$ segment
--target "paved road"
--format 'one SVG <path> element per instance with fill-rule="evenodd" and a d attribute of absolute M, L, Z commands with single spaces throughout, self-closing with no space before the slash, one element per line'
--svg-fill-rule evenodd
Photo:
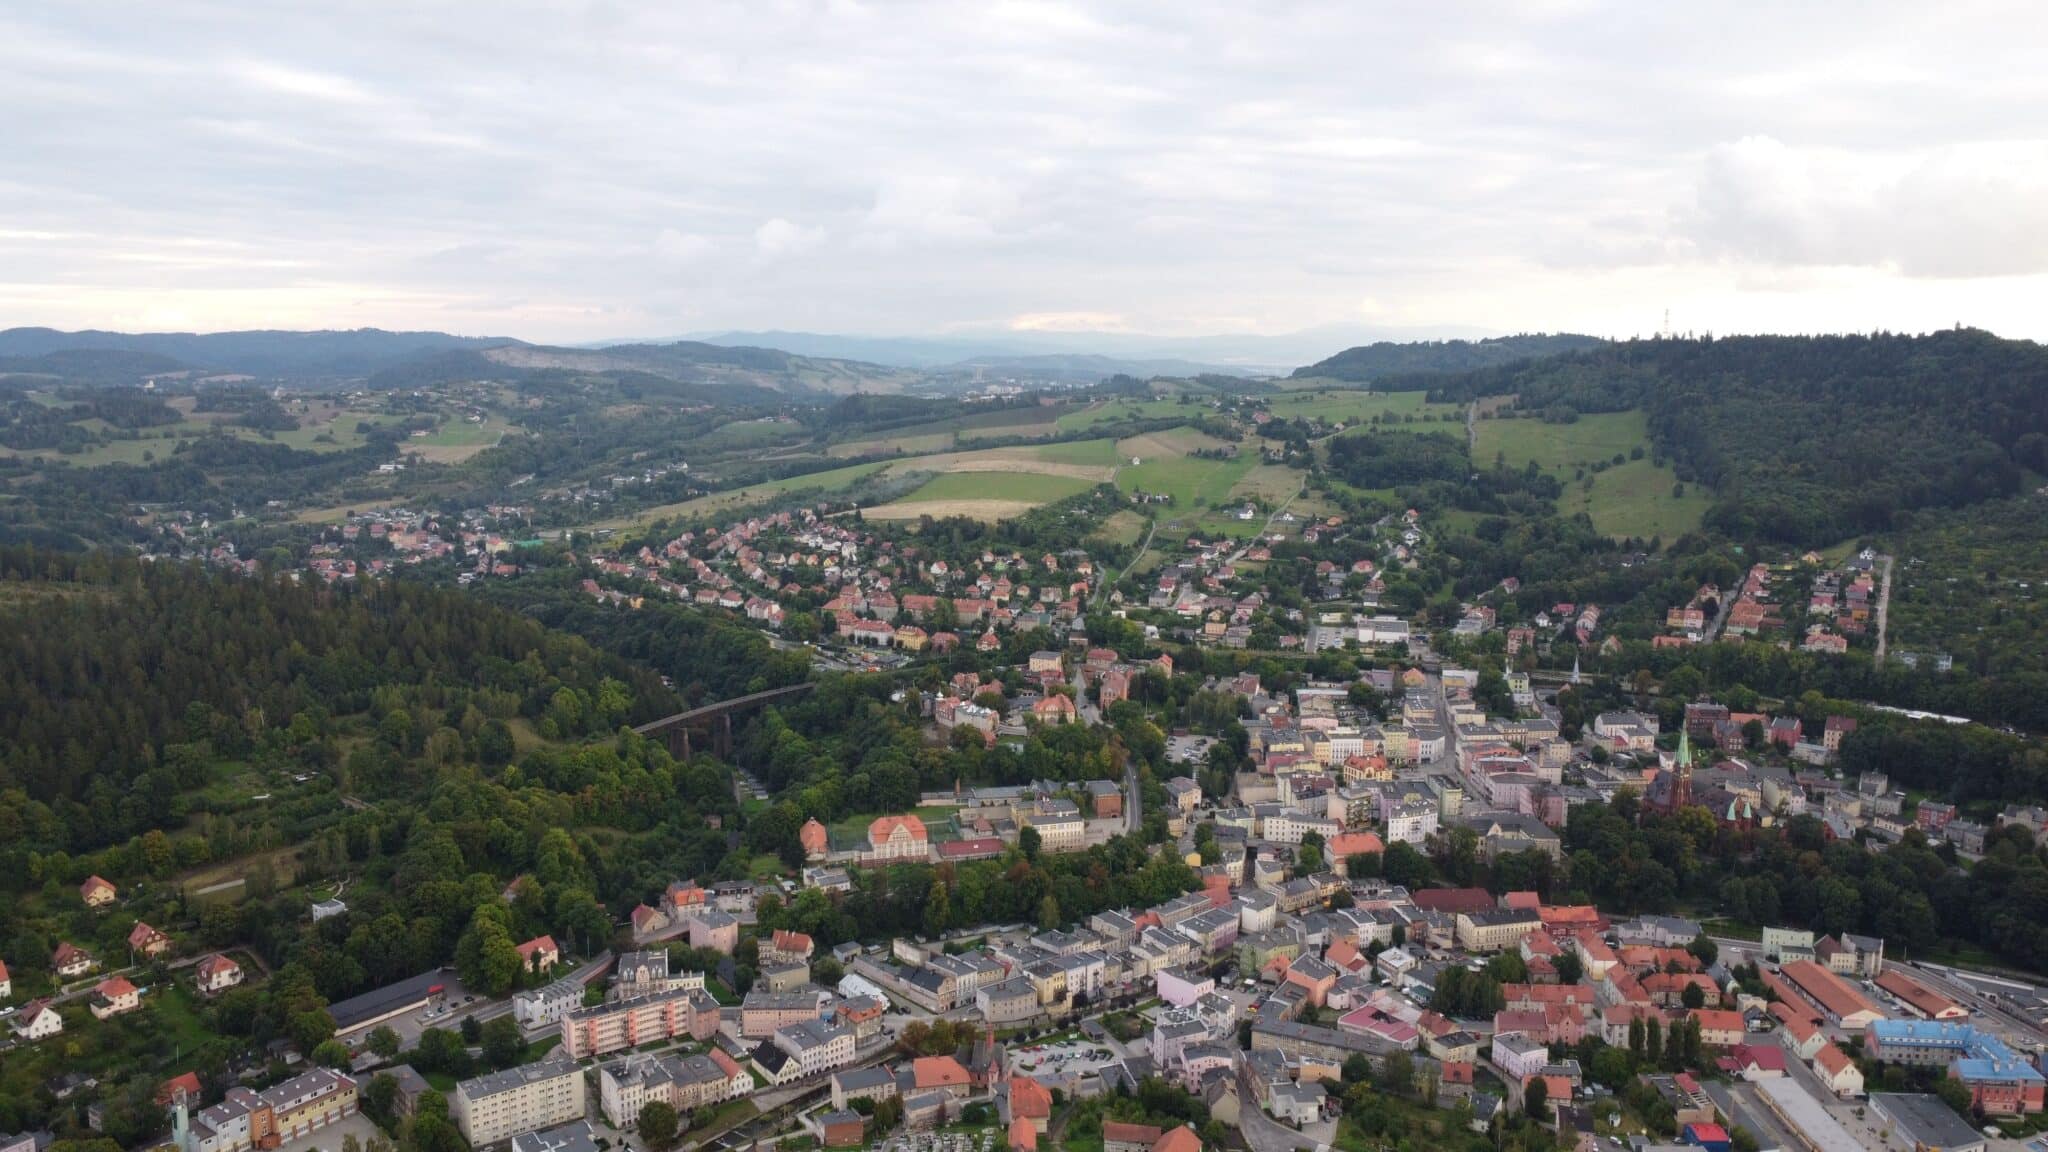
<path fill-rule="evenodd" d="M 1249 1061 L 1241 1061 L 1239 1065 L 1240 1130 L 1252 1152 L 1289 1152 L 1315 1149 L 1321 1142 L 1304 1133 L 1295 1131 L 1272 1119 L 1260 1106 L 1252 1079 L 1249 1074 Z"/>
<path fill-rule="evenodd" d="M 1880 594 L 1876 610 L 1876 630 L 1875 661 L 1881 666 L 1885 658 L 1887 649 L 1888 605 L 1891 593 L 1894 558 L 1890 555 L 1884 555 L 1878 558 L 1882 563 Z"/>

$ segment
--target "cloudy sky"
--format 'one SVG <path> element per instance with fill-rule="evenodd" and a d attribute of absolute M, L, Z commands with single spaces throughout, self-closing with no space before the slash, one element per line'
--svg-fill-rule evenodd
<path fill-rule="evenodd" d="M 2048 339 L 2048 76 L 2037 60 L 2044 17 L 2035 3 L 1656 4 L 1554 0 L 1493 4 L 699 2 L 234 4 L 109 2 L 11 6 L 0 30 L 0 323 L 157 330 L 380 325 L 567 341 L 744 327 L 909 335 L 996 329 L 1097 329 L 1170 334 L 1275 333 L 1322 325 L 1652 333 L 1669 313 L 1681 331 L 1925 330 L 1959 322 Z"/>

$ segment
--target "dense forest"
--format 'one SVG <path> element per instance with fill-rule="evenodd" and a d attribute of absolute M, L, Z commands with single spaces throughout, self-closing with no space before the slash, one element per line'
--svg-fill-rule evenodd
<path fill-rule="evenodd" d="M 14 549 L 0 551 L 0 645 L 11 655 L 0 675 L 0 788 L 15 789 L 48 820 L 29 815 L 28 845 L 79 852 L 181 822 L 187 794 L 208 784 L 220 762 L 264 758 L 318 773 L 339 767 L 352 730 L 366 726 L 400 753 L 448 759 L 458 747 L 480 742 L 503 757 L 510 753 L 509 723 L 525 723 L 544 736 L 572 737 L 661 713 L 675 700 L 653 674 L 470 597 L 413 583 L 315 586 L 279 579 L 239 578 L 192 566 L 147 564 L 102 553 L 66 554 Z"/>
<path fill-rule="evenodd" d="M 2029 473 L 2048 472 L 2048 349 L 1968 329 L 1918 335 L 1636 340 L 1453 376 L 1412 375 L 1383 383 L 1385 387 L 1427 389 L 1433 400 L 1456 402 L 1512 394 L 1516 408 L 1566 422 L 1580 413 L 1644 409 L 1657 451 L 1670 458 L 1681 482 L 1709 485 L 1718 495 L 1706 524 L 1734 538 L 1816 547 L 1899 526 L 1902 513 L 1931 508 L 1958 508 L 2020 492 Z"/>

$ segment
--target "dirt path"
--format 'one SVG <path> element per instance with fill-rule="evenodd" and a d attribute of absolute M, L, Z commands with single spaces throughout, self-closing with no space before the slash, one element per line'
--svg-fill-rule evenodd
<path fill-rule="evenodd" d="M 1478 402 L 1475 400 L 1468 403 L 1465 414 L 1465 419 L 1468 438 L 1468 454 L 1476 455 L 1476 425 Z"/>

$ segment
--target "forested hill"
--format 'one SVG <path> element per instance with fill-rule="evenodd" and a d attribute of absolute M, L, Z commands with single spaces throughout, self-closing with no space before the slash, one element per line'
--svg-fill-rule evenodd
<path fill-rule="evenodd" d="M 246 331 L 211 333 L 126 333 L 94 330 L 67 332 L 46 328 L 0 329 L 0 357 L 43 358 L 55 353 L 86 351 L 142 353 L 159 359 L 147 372 L 161 374 L 181 367 L 285 379 L 336 379 L 361 377 L 384 367 L 427 354 L 458 349 L 486 349 L 514 342 L 507 339 L 461 337 L 438 332 L 396 332 L 374 329 L 319 331 Z"/>
<path fill-rule="evenodd" d="M 503 764 L 514 756 L 515 740 L 599 734 L 674 710 L 677 700 L 654 675 L 525 618 L 459 593 L 405 581 L 330 586 L 231 576 L 194 566 L 145 563 L 101 553 L 66 554 L 0 549 L 0 680 L 0 793 L 20 821 L 23 801 L 49 806 L 35 839 L 77 852 L 179 824 L 183 807 L 237 764 L 327 775 L 371 771 L 357 755 L 367 744 L 384 752 L 378 772 L 406 762 Z"/>
<path fill-rule="evenodd" d="M 1657 451 L 1671 458 L 1681 481 L 1708 484 L 1718 495 L 1706 525 L 1741 538 L 1817 547 L 1892 528 L 1901 512 L 1925 508 L 1955 508 L 2018 493 L 2048 468 L 2048 348 L 1971 329 L 1925 335 L 1666 339 L 1610 344 L 1558 356 L 1450 376 L 1415 377 L 1390 384 L 1427 388 L 1432 400 L 1457 402 L 1513 394 L 1516 407 L 1561 422 L 1585 413 L 1644 409 Z"/>
<path fill-rule="evenodd" d="M 1603 343 L 1596 337 L 1564 333 L 1515 335 L 1474 341 L 1459 340 L 1398 343 L 1382 342 L 1350 348 L 1315 364 L 1296 369 L 1291 375 L 1298 378 L 1324 378 L 1358 382 L 1373 381 L 1409 373 L 1463 372 L 1595 347 Z"/>

